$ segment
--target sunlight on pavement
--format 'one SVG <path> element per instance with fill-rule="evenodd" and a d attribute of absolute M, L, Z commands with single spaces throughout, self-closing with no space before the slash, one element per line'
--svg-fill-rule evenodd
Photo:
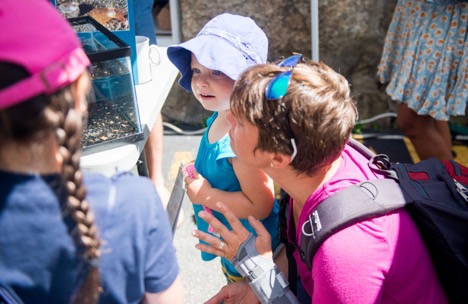
<path fill-rule="evenodd" d="M 189 151 L 178 151 L 180 152 L 175 152 L 173 157 L 172 160 L 171 165 L 167 174 L 167 179 L 166 183 L 171 184 L 171 186 L 174 182 L 178 172 L 179 167 L 181 163 L 185 163 L 194 160 L 195 156 L 193 152 Z"/>

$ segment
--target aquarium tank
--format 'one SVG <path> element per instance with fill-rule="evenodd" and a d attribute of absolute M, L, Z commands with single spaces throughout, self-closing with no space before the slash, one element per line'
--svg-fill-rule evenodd
<path fill-rule="evenodd" d="M 83 134 L 82 145 L 83 155 L 103 151 L 123 145 L 137 142 L 143 139 L 143 133 L 140 120 L 132 72 L 131 57 L 131 48 L 113 33 L 89 16 L 68 19 L 78 35 L 84 49 L 92 64 L 90 69 L 94 99 L 88 103 L 88 122 Z"/>

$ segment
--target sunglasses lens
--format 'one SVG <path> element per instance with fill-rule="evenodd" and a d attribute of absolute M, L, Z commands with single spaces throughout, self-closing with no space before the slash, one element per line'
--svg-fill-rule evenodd
<path fill-rule="evenodd" d="M 288 71 L 277 74 L 269 83 L 266 88 L 265 97 L 268 100 L 279 100 L 285 96 L 288 90 L 289 85 L 291 80 L 294 67 L 298 64 L 302 57 L 302 54 L 296 54 L 285 59 L 278 64 L 279 67 L 287 67 L 291 68 Z M 285 104 L 281 101 L 280 103 L 281 107 L 281 111 L 284 117 L 285 122 L 287 127 L 287 135 L 290 139 L 293 151 L 291 155 L 291 162 L 295 157 L 297 153 L 297 147 L 286 110 Z"/>
<path fill-rule="evenodd" d="M 277 75 L 268 85 L 266 91 L 266 95 L 265 97 L 269 100 L 276 100 L 282 98 L 286 93 L 287 92 L 290 80 L 291 80 L 292 70 L 285 72 Z"/>
<path fill-rule="evenodd" d="M 284 60 L 279 63 L 278 66 L 283 67 L 293 67 L 299 62 L 302 57 L 302 54 L 296 54 L 284 59 Z"/>

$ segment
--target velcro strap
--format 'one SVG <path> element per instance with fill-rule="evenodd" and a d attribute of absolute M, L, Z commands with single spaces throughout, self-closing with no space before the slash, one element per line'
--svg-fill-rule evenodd
<path fill-rule="evenodd" d="M 236 255 L 231 261 L 235 268 L 243 277 L 248 279 L 250 286 L 257 296 L 261 303 L 298 303 L 296 298 L 290 290 L 288 281 L 282 272 L 277 268 L 272 259 L 263 256 L 259 254 L 255 246 L 255 237 L 251 233 L 245 242 L 241 245 Z"/>

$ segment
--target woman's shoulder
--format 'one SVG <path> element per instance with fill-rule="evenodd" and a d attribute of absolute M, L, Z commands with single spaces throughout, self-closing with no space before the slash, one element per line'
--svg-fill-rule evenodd
<path fill-rule="evenodd" d="M 122 172 L 109 177 L 94 173 L 85 175 L 89 201 L 94 213 L 99 235 L 102 241 L 101 248 L 102 253 L 100 263 L 101 276 L 105 286 L 114 286 L 120 290 L 130 290 L 135 299 L 135 292 L 142 296 L 144 291 L 149 292 L 158 292 L 162 290 L 169 284 L 173 282 L 178 273 L 178 269 L 175 252 L 172 243 L 172 232 L 164 209 L 154 186 L 150 179 L 144 177 Z M 118 302 L 129 302 L 128 295 L 121 295 Z M 110 290 L 108 299 L 114 296 Z"/>
<path fill-rule="evenodd" d="M 91 189 L 92 191 L 96 191 L 103 190 L 112 186 L 118 188 L 121 192 L 140 193 L 143 191 L 152 191 L 154 187 L 152 183 L 147 177 L 137 176 L 130 172 L 126 172 L 122 171 L 116 173 L 110 177 L 107 177 L 99 173 L 91 172 L 86 172 L 84 175 L 84 180 L 86 187 Z"/>
<path fill-rule="evenodd" d="M 133 213 L 137 212 L 142 213 L 149 212 L 155 208 L 162 207 L 160 199 L 153 184 L 149 178 L 135 175 L 128 172 L 119 172 L 110 177 L 106 177 L 100 174 L 92 173 L 85 174 L 85 180 L 87 195 L 90 203 L 105 209 L 112 208 L 116 208 L 120 210 L 124 209 Z"/>

